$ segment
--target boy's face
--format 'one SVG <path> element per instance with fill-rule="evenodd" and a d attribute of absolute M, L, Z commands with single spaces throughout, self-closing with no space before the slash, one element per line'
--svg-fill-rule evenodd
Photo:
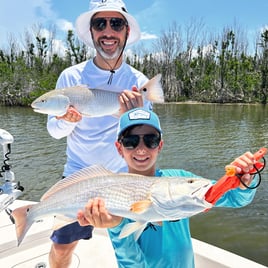
<path fill-rule="evenodd" d="M 116 146 L 120 155 L 124 158 L 128 165 L 129 171 L 130 173 L 134 173 L 149 176 L 155 176 L 155 166 L 159 152 L 161 151 L 163 144 L 163 140 L 161 140 L 158 146 L 154 148 L 149 148 L 145 144 L 143 139 L 144 135 L 153 134 L 159 136 L 158 131 L 154 128 L 148 125 L 138 126 L 134 127 L 131 131 L 127 133 L 127 138 L 131 135 L 139 135 L 139 142 L 136 148 L 132 148 L 124 147 L 122 142 L 116 142 Z"/>

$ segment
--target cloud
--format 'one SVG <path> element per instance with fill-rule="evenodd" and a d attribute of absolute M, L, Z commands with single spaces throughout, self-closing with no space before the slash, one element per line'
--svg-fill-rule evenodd
<path fill-rule="evenodd" d="M 141 40 L 147 40 L 158 39 L 158 36 L 154 34 L 152 34 L 145 32 L 141 32 Z"/>
<path fill-rule="evenodd" d="M 52 10 L 52 0 L 9 0 L 1 1 L 0 18 L 0 46 L 6 45 L 9 34 L 17 38 L 27 30 L 31 29 L 33 25 L 40 24 L 44 26 L 54 23 L 58 15 Z"/>
<path fill-rule="evenodd" d="M 166 22 L 167 22 L 169 18 L 168 14 L 170 13 L 170 9 L 169 6 L 166 1 L 160 0 L 155 0 L 153 1 L 146 1 L 146 7 L 145 7 L 138 12 L 135 17 L 136 17 L 137 21 L 138 21 L 142 31 L 144 31 L 148 32 L 149 30 L 155 32 L 159 32 L 163 26 L 164 29 Z M 159 18 L 164 18 L 160 22 Z"/>
<path fill-rule="evenodd" d="M 52 31 L 56 30 L 56 35 L 53 39 L 53 52 L 63 57 L 66 51 L 65 42 L 68 30 L 74 30 L 73 24 L 67 20 L 59 18 L 58 14 L 53 9 L 52 0 L 5 0 L 1 2 L 0 17 L 0 49 L 5 49 L 9 47 L 10 37 L 19 42 L 22 47 L 24 42 L 24 34 L 26 31 L 33 35 L 33 39 L 36 32 L 35 29 L 39 28 L 41 36 L 46 38 L 49 40 Z"/>
<path fill-rule="evenodd" d="M 205 56 L 210 55 L 213 51 L 214 49 L 212 44 L 209 44 L 204 46 L 203 45 L 202 50 L 203 56 Z M 192 57 L 198 57 L 199 55 L 197 49 L 194 48 L 192 52 Z M 219 51 L 218 50 L 214 52 L 216 53 L 217 55 Z"/>
<path fill-rule="evenodd" d="M 74 28 L 73 23 L 70 22 L 64 19 L 58 19 L 56 22 L 56 24 L 59 30 L 66 32 L 68 32 L 70 30 L 74 30 Z"/>
<path fill-rule="evenodd" d="M 53 40 L 53 53 L 59 55 L 61 57 L 65 56 L 66 50 L 66 48 L 63 41 L 58 39 L 57 40 Z"/>
<path fill-rule="evenodd" d="M 265 24 L 262 28 L 261 26 L 260 32 L 262 33 L 268 30 L 268 24 L 266 26 Z"/>

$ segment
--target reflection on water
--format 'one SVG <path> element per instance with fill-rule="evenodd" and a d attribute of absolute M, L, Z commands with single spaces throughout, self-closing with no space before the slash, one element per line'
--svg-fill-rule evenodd
<path fill-rule="evenodd" d="M 204 104 L 167 104 L 155 106 L 155 111 L 159 114 L 164 134 L 165 144 L 157 165 L 162 168 L 183 168 L 210 179 L 219 179 L 224 173 L 224 166 L 229 163 L 237 156 L 248 150 L 256 151 L 261 147 L 268 146 L 268 108 L 260 105 L 226 105 Z M 65 139 L 57 140 L 50 137 L 46 129 L 46 116 L 35 113 L 29 108 L 18 108 L 0 107 L 0 127 L 10 132 L 14 137 L 10 162 L 17 178 L 25 188 L 24 199 L 32 199 L 37 201 L 45 191 L 61 177 L 62 172 L 65 161 Z M 268 258 L 267 254 L 268 244 L 268 174 L 267 169 L 263 175 L 263 179 L 253 202 L 245 208 L 237 209 L 218 208 L 191 218 L 192 236 L 234 252 L 268 266 Z"/>

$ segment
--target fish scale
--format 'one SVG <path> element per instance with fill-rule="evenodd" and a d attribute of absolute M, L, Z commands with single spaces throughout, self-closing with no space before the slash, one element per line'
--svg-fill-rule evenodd
<path fill-rule="evenodd" d="M 63 89 L 65 95 L 69 97 L 70 102 L 72 106 L 78 109 L 81 113 L 85 115 L 96 114 L 103 115 L 103 112 L 112 114 L 117 112 L 119 108 L 118 97 L 119 97 L 119 93 L 95 89 L 90 90 L 86 87 L 80 87 L 79 91 L 75 88 L 74 87 Z"/>

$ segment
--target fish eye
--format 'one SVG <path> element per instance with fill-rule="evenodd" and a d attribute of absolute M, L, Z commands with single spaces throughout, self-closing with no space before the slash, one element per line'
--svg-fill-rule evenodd
<path fill-rule="evenodd" d="M 145 92 L 147 91 L 147 88 L 143 88 L 142 91 Z"/>
<path fill-rule="evenodd" d="M 194 179 L 190 179 L 186 182 L 190 183 L 194 183 Z"/>

